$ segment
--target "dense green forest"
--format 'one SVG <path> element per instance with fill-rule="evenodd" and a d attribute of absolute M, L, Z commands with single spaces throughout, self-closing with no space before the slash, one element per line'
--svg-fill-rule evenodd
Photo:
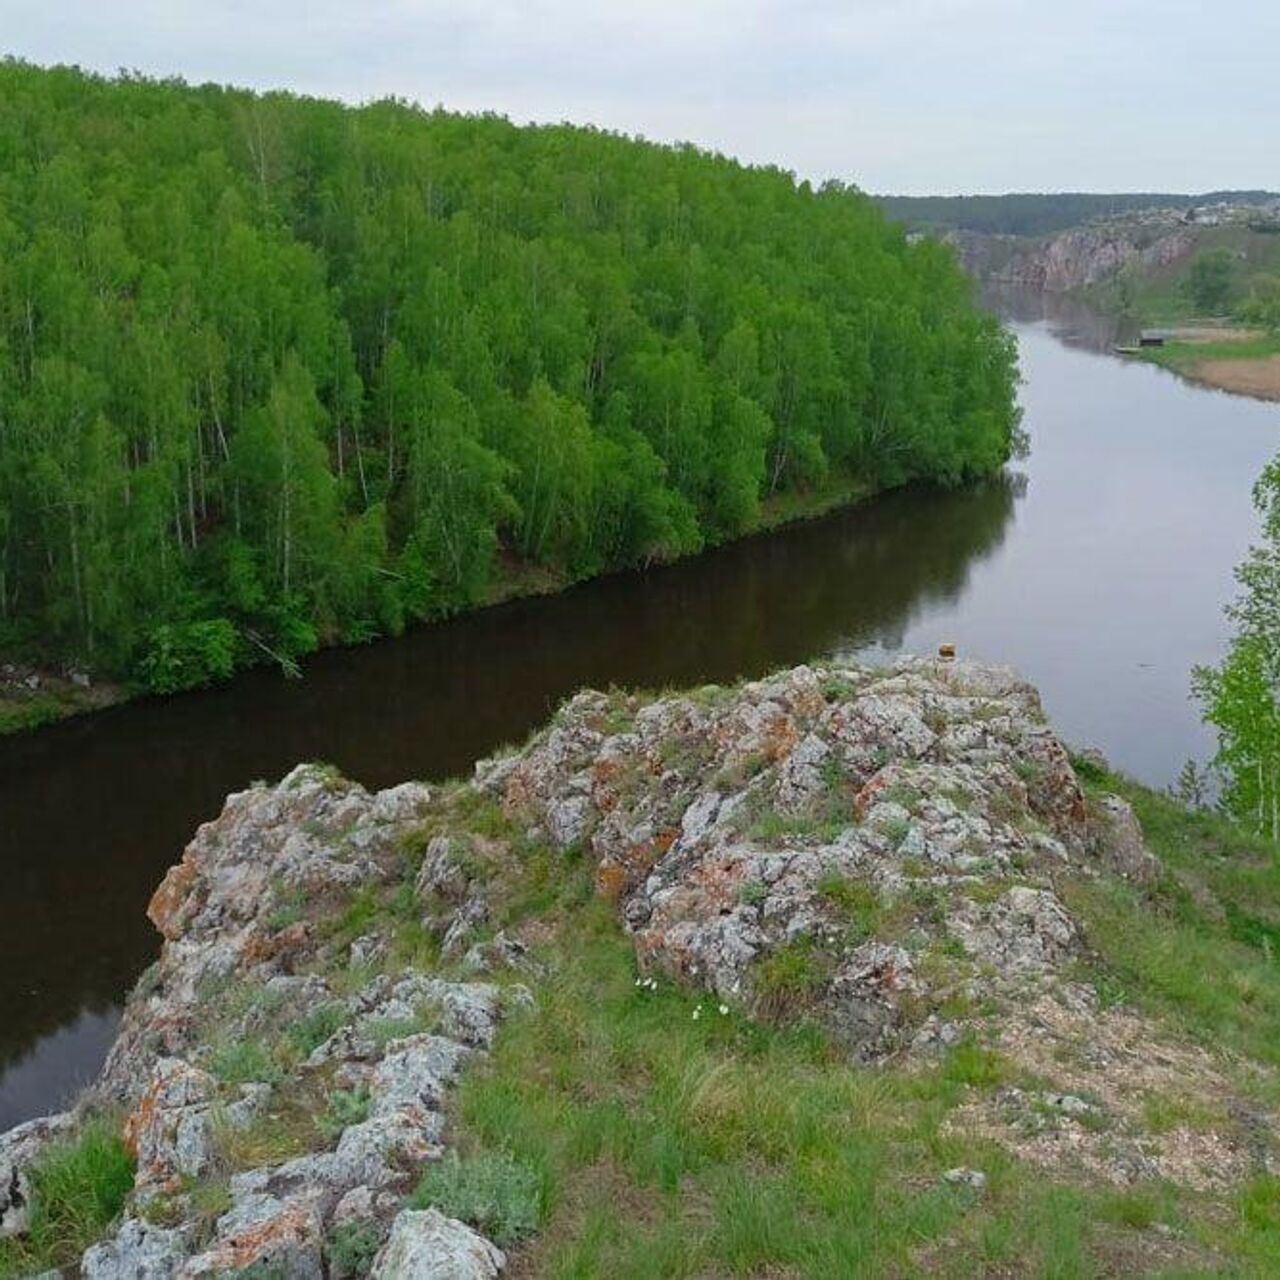
<path fill-rule="evenodd" d="M 995 234 L 1031 236 L 1048 235 L 1098 218 L 1111 217 L 1146 208 L 1191 207 L 1223 201 L 1260 202 L 1275 194 L 1262 191 L 1217 191 L 1197 194 L 1153 193 L 1014 193 L 998 195 L 946 196 L 876 196 L 876 201 L 889 216 L 917 229 L 945 228 Z"/>
<path fill-rule="evenodd" d="M 835 183 L 815 189 L 776 169 L 753 169 L 691 147 L 661 147 L 582 127 L 528 127 L 386 101 L 355 109 L 331 102 L 124 76 L 114 79 L 0 62 L 0 650 L 79 660 L 165 691 L 203 682 L 268 653 L 286 662 L 322 643 L 389 634 L 491 597 L 497 583 L 532 568 L 571 579 L 692 551 L 757 526 L 768 506 L 839 488 L 863 491 L 923 478 L 952 485 L 997 470 L 1018 439 L 1012 341 L 972 304 L 969 286 L 944 247 L 909 244 L 865 196 Z"/>

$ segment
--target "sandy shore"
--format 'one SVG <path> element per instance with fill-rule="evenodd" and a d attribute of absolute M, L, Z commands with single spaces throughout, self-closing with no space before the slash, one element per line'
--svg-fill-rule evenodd
<path fill-rule="evenodd" d="M 1269 400 L 1280 400 L 1280 354 L 1256 358 L 1238 359 L 1212 359 L 1193 363 L 1185 372 L 1193 380 L 1224 390 Z"/>

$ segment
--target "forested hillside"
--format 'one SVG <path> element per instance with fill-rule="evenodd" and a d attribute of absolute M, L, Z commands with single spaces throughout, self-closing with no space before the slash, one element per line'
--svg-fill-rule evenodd
<path fill-rule="evenodd" d="M 1219 191 L 1196 194 L 1160 193 L 1092 193 L 1076 192 L 957 196 L 876 196 L 876 201 L 888 215 L 912 227 L 966 230 L 990 234 L 1033 236 L 1047 235 L 1100 218 L 1113 217 L 1143 209 L 1190 207 L 1226 201 L 1260 202 L 1275 194 L 1259 190 L 1249 191 Z"/>
<path fill-rule="evenodd" d="M 167 690 L 205 681 L 267 652 L 288 660 L 322 643 L 382 635 L 485 599 L 502 578 L 535 566 L 569 578 L 684 553 L 753 528 L 771 499 L 823 490 L 885 487 L 920 477 L 954 484 L 998 468 L 1016 436 L 1014 350 L 995 322 L 978 311 L 946 248 L 908 244 L 864 196 L 835 184 L 819 189 L 688 147 L 666 148 L 571 126 L 527 128 L 384 101 L 358 110 L 322 101 L 0 63 L 0 650 L 82 660 Z"/>

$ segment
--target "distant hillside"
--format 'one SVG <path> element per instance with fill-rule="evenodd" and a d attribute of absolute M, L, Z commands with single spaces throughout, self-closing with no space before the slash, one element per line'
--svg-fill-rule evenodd
<path fill-rule="evenodd" d="M 890 217 L 918 229 L 952 229 L 985 233 L 1030 236 L 1047 235 L 1103 217 L 1111 217 L 1141 209 L 1160 207 L 1196 206 L 1227 201 L 1253 204 L 1272 198 L 1275 192 L 1255 191 L 1217 191 L 1197 194 L 1175 193 L 1010 193 L 1001 195 L 935 196 L 922 197 L 887 195 L 872 197 Z"/>

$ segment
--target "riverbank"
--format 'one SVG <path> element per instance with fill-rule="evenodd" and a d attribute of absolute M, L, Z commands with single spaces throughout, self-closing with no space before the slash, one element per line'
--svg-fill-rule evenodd
<path fill-rule="evenodd" d="M 21 663 L 5 662 L 0 668 L 0 736 L 40 727 L 77 714 L 104 709 L 126 700 L 130 694 L 123 686 L 113 682 L 96 680 L 80 670 L 57 671 Z"/>
<path fill-rule="evenodd" d="M 137 698 L 165 697 L 145 688 L 125 682 L 107 680 L 76 670 L 58 670 L 20 662 L 9 662 L 0 667 L 0 737 L 34 729 L 77 715 L 94 712 Z M 891 490 L 875 488 L 863 482 L 841 477 L 807 492 L 788 492 L 763 501 L 757 523 L 729 542 L 754 537 L 851 507 Z M 494 582 L 480 603 L 451 616 L 455 617 L 518 600 L 552 595 L 591 580 L 525 562 L 513 555 L 503 556 Z M 656 560 L 652 565 L 671 564 L 725 544 L 720 542 L 685 555 Z M 612 571 L 597 577 L 614 577 L 642 571 L 636 567 Z M 305 675 L 306 658 L 289 668 L 290 675 Z M 415 625 L 411 631 L 445 624 L 449 618 Z M 270 659 L 256 649 L 256 666 L 270 665 Z M 362 647 L 337 642 L 319 649 Z M 250 667 L 241 666 L 228 679 L 233 680 Z M 370 643 L 389 641 L 400 637 L 375 637 Z"/>
<path fill-rule="evenodd" d="M 470 781 L 368 792 L 315 765 L 233 796 L 166 877 L 149 908 L 165 948 L 134 991 L 102 1078 L 76 1109 L 0 1139 L 0 1276 L 83 1262 L 87 1280 L 141 1273 L 190 1277 L 235 1270 L 391 1278 L 447 1256 L 453 1277 L 562 1274 L 980 1274 L 1013 1269 L 1076 1275 L 1264 1271 L 1280 1246 L 1280 973 L 1280 880 L 1276 852 L 1067 753 L 1044 722 L 1036 692 L 1004 668 L 906 658 L 887 671 L 840 662 L 666 696 L 579 693 L 522 749 L 479 763 Z"/>
<path fill-rule="evenodd" d="M 1172 338 L 1160 347 L 1144 348 L 1138 353 L 1142 359 L 1165 368 L 1194 383 L 1264 400 L 1280 400 L 1280 336 L 1260 334 L 1252 330 L 1188 327 L 1175 330 Z"/>

